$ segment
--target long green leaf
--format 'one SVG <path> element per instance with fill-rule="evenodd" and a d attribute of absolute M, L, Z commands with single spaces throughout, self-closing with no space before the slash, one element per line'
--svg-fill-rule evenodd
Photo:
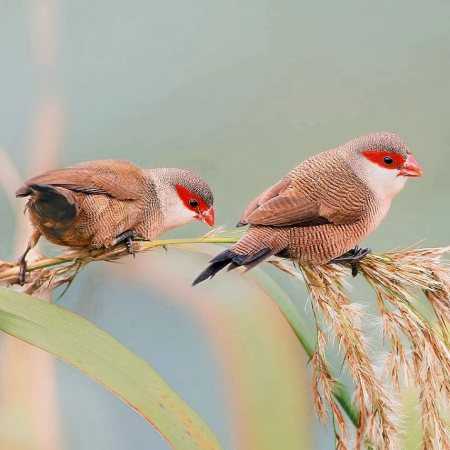
<path fill-rule="evenodd" d="M 5 288 L 0 288 L 0 330 L 51 353 L 76 367 L 103 385 L 140 414 L 155 427 L 175 450 L 219 450 L 220 446 L 214 435 L 198 416 L 164 381 L 145 361 L 134 354 L 107 333 L 95 326 L 87 320 L 63 308 Z"/>

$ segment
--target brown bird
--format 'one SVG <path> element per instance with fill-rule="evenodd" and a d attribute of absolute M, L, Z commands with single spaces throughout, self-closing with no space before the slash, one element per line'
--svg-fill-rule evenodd
<path fill-rule="evenodd" d="M 71 247 L 106 248 L 125 242 L 131 254 L 133 239 L 152 240 L 165 231 L 182 225 L 194 220 L 202 221 L 211 226 L 214 224 L 213 194 L 208 184 L 189 170 L 173 168 L 142 169 L 127 161 L 111 160 L 88 161 L 71 167 L 50 171 L 29 179 L 16 193 L 16 197 L 29 197 L 26 207 L 34 229 L 26 250 L 20 259 L 21 269 L 20 280 L 23 284 L 26 267 L 26 256 L 42 235 L 55 244 Z"/>
<path fill-rule="evenodd" d="M 209 265 L 194 281 L 194 285 L 214 276 L 217 272 L 229 265 L 229 270 L 238 266 L 253 267 L 273 255 L 283 256 L 303 263 L 322 264 L 330 262 L 353 263 L 353 272 L 355 272 L 355 263 L 368 253 L 369 249 L 360 249 L 356 246 L 379 225 L 389 210 L 392 200 L 404 186 L 408 177 L 422 176 L 422 170 L 405 143 L 398 135 L 386 132 L 379 132 L 357 138 L 338 147 L 313 156 L 296 167 L 280 181 L 265 191 L 249 204 L 237 226 L 250 225 L 249 229 L 237 243 L 211 260 Z"/>

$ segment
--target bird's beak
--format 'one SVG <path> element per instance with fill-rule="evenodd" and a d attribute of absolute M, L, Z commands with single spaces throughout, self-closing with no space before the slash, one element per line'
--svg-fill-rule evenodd
<path fill-rule="evenodd" d="M 209 209 L 199 214 L 199 220 L 203 221 L 203 222 L 212 227 L 213 225 L 214 227 L 215 217 L 215 211 L 213 207 L 210 207 Z"/>
<path fill-rule="evenodd" d="M 403 166 L 399 171 L 399 175 L 410 177 L 418 177 L 422 176 L 423 172 L 422 168 L 412 154 L 408 154 L 408 156 Z"/>

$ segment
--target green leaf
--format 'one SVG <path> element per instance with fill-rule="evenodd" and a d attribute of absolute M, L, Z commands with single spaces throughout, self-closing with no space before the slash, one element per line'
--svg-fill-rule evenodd
<path fill-rule="evenodd" d="M 0 288 L 0 330 L 51 353 L 77 368 L 103 385 L 140 414 L 157 429 L 173 449 L 188 450 L 219 450 L 220 446 L 216 438 L 200 418 L 165 382 L 145 361 L 134 354 L 107 333 L 95 326 L 87 320 L 63 308 L 5 288 Z"/>

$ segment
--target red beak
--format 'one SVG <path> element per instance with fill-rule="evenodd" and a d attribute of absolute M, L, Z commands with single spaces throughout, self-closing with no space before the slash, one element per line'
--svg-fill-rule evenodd
<path fill-rule="evenodd" d="M 213 225 L 214 227 L 215 217 L 215 211 L 213 207 L 210 207 L 209 209 L 199 214 L 199 220 L 203 221 L 203 222 L 212 227 Z"/>
<path fill-rule="evenodd" d="M 412 154 L 408 154 L 408 156 L 403 166 L 400 170 L 399 175 L 410 177 L 418 177 L 422 176 L 423 172 L 422 168 Z"/>

